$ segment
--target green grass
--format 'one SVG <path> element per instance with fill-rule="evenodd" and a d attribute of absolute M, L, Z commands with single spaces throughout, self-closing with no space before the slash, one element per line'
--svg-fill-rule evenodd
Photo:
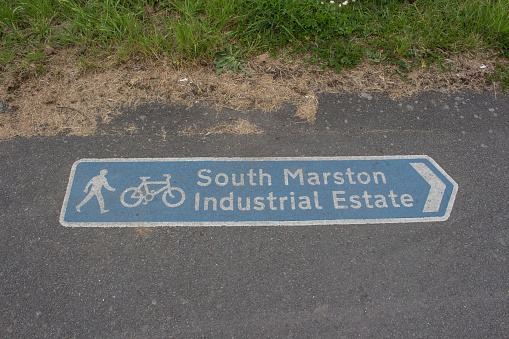
<path fill-rule="evenodd" d="M 42 53 L 46 44 L 58 50 L 76 47 L 86 51 L 80 61 L 84 64 L 96 64 L 108 56 L 115 55 L 118 62 L 140 59 L 168 58 L 176 65 L 213 61 L 218 52 L 231 53 L 246 52 L 238 59 L 268 51 L 274 54 L 284 53 L 299 56 L 306 55 L 309 62 L 339 70 L 354 67 L 364 58 L 376 63 L 389 63 L 409 68 L 413 65 L 439 63 L 450 55 L 470 51 L 493 51 L 506 58 L 501 67 L 505 70 L 509 53 L 509 0 L 358 0 L 342 7 L 313 0 L 48 0 L 0 0 L 0 72 L 13 72 L 36 67 L 39 73 L 43 72 L 47 57 Z M 92 62 L 85 58 L 96 58 Z"/>

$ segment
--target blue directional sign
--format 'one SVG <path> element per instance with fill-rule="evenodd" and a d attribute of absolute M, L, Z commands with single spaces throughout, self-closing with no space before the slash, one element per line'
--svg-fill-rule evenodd
<path fill-rule="evenodd" d="M 264 158 L 167 158 L 145 159 L 82 159 L 73 164 L 60 218 L 61 225 L 73 227 L 174 226 L 212 226 L 311 225 L 422 222 L 443 221 L 449 218 L 458 188 L 453 179 L 428 156 L 385 156 L 381 157 Z"/>

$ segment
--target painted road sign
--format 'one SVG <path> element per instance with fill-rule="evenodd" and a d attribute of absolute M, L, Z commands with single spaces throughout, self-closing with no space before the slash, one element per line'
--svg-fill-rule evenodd
<path fill-rule="evenodd" d="M 429 156 L 385 156 L 379 157 L 265 158 L 167 158 L 145 159 L 82 159 L 73 164 L 60 218 L 61 225 L 75 227 L 171 226 L 211 226 L 312 225 L 421 222 L 446 221 L 451 212 L 458 187 L 454 180 Z"/>

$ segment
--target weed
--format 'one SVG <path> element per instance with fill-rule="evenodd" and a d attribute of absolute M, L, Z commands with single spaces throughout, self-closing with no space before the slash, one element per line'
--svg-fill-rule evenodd
<path fill-rule="evenodd" d="M 375 51 L 369 50 L 366 52 L 366 56 L 368 60 L 374 63 L 380 63 L 386 59 L 387 57 L 387 55 L 380 51 Z"/>
<path fill-rule="evenodd" d="M 400 76 L 402 80 L 406 81 L 407 79 L 406 74 L 411 73 L 412 69 L 412 66 L 403 60 L 399 60 L 395 63 L 399 66 L 398 67 L 392 75 L 391 73 L 391 77 L 395 75 L 399 75 Z"/>
<path fill-rule="evenodd" d="M 221 74 L 224 70 L 231 70 L 235 73 L 241 71 L 248 76 L 252 76 L 252 74 L 246 70 L 245 71 L 244 67 L 242 63 L 246 61 L 241 58 L 245 50 L 238 50 L 234 51 L 232 46 L 230 45 L 227 51 L 223 51 L 215 53 L 214 58 L 215 56 L 216 73 L 217 75 Z"/>
<path fill-rule="evenodd" d="M 348 44 L 341 41 L 336 41 L 330 45 L 329 51 L 319 48 L 314 49 L 315 53 L 322 59 L 326 60 L 327 66 L 336 70 L 336 72 L 340 72 L 342 68 L 352 68 L 356 66 L 361 60 L 364 53 L 362 49 L 358 46 Z"/>
<path fill-rule="evenodd" d="M 493 82 L 499 83 L 502 90 L 503 91 L 509 91 L 509 64 L 505 63 L 506 64 L 498 63 L 497 63 L 495 67 L 495 71 L 491 76 L 490 74 L 489 79 Z"/>

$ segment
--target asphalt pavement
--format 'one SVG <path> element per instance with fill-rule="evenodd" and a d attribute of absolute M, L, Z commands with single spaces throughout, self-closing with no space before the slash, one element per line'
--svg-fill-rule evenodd
<path fill-rule="evenodd" d="M 504 94 L 463 92 L 450 94 L 430 93 L 394 100 L 381 93 L 321 94 L 316 123 L 311 126 L 292 116 L 296 109 L 289 104 L 276 113 L 217 111 L 198 105 L 192 108 L 148 103 L 127 111 L 99 129 L 100 135 L 84 137 L 68 136 L 11 139 L 0 143 L 0 336 L 6 338 L 346 338 L 388 337 L 507 338 L 509 334 L 509 160 L 509 96 Z M 427 155 L 434 159 L 460 186 L 449 220 L 437 222 L 304 226 L 160 227 L 143 228 L 65 227 L 58 222 L 72 164 L 82 158 L 292 157 Z M 258 135 L 184 135 L 177 133 L 191 126 L 197 129 L 238 118 L 248 119 L 266 132 Z"/>

